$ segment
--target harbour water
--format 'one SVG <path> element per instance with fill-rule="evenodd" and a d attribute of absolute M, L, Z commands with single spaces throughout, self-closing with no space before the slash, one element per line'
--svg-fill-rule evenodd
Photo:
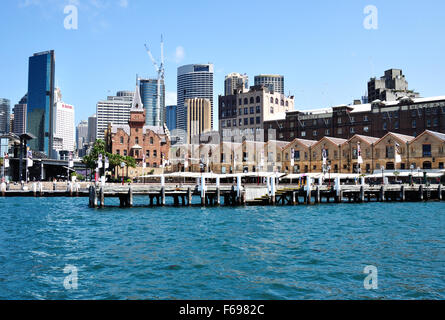
<path fill-rule="evenodd" d="M 135 197 L 136 208 L 124 209 L 113 207 L 98 210 L 89 208 L 86 200 L 81 198 L 0 198 L 0 299 L 445 299 L 445 206 L 444 202 L 339 204 L 327 204 L 311 206 L 212 208 L 149 208 L 137 205 L 147 204 L 147 199 Z M 376 266 L 378 273 L 378 288 L 374 290 L 364 289 L 365 266 Z M 77 271 L 77 289 L 66 289 L 64 282 L 69 273 L 64 273 L 65 266 L 73 266 Z M 118 204 L 118 199 L 111 199 L 106 205 Z"/>

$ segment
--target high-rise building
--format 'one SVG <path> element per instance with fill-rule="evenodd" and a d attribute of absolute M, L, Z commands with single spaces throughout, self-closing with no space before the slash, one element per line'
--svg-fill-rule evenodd
<path fill-rule="evenodd" d="M 204 133 L 208 132 L 212 130 L 211 123 L 211 103 L 209 99 L 195 98 L 191 99 L 185 99 L 185 107 L 187 111 L 187 144 L 190 144 L 194 136 L 199 136 Z"/>
<path fill-rule="evenodd" d="M 83 149 L 83 146 L 88 143 L 88 121 L 84 120 L 82 120 L 78 125 L 76 128 L 76 146 L 77 150 L 79 150 Z"/>
<path fill-rule="evenodd" d="M 225 77 L 225 95 L 232 95 L 234 94 L 234 90 L 238 90 L 242 89 L 243 91 L 247 91 L 249 90 L 248 77 L 246 74 L 242 75 L 238 73 L 231 73 Z"/>
<path fill-rule="evenodd" d="M 166 125 L 170 132 L 177 129 L 177 106 L 175 105 L 173 106 L 167 106 L 166 109 Z"/>
<path fill-rule="evenodd" d="M 105 135 L 105 131 L 108 127 L 108 124 L 117 125 L 127 125 L 130 117 L 130 111 L 134 95 L 134 92 L 128 91 L 119 91 L 116 96 L 109 96 L 107 100 L 99 101 L 97 104 L 97 113 L 96 111 L 97 118 L 96 139 L 104 139 Z"/>
<path fill-rule="evenodd" d="M 14 130 L 14 115 L 13 113 L 11 114 L 10 115 L 9 128 L 9 132 L 13 132 Z"/>
<path fill-rule="evenodd" d="M 19 103 L 14 106 L 14 124 L 13 133 L 17 135 L 21 135 L 25 133 L 26 133 L 27 125 L 27 95 L 25 95 L 19 102 Z"/>
<path fill-rule="evenodd" d="M 211 126 L 213 129 L 213 82 L 214 68 L 213 64 L 191 64 L 189 65 L 185 65 L 178 68 L 177 89 L 177 128 L 180 129 L 185 133 L 187 129 L 187 115 L 185 107 L 185 99 L 199 98 L 208 99 L 211 103 Z"/>
<path fill-rule="evenodd" d="M 53 126 L 54 89 L 55 67 L 55 59 L 54 50 L 38 53 L 29 58 L 28 89 L 27 120 L 27 132 L 36 137 L 28 143 L 31 149 L 45 153 L 47 156 L 52 157 L 52 153 L 53 135 L 54 131 Z"/>
<path fill-rule="evenodd" d="M 420 94 L 408 89 L 408 83 L 401 69 L 390 69 L 385 71 L 385 75 L 379 79 L 371 78 L 368 84 L 368 102 L 370 103 L 376 100 L 387 101 L 393 101 L 397 100 L 403 97 L 418 98 Z"/>
<path fill-rule="evenodd" d="M 64 151 L 73 152 L 75 149 L 75 113 L 74 106 L 65 103 L 61 101 L 57 101 L 54 107 L 55 122 L 54 120 L 54 137 L 61 139 L 62 143 L 61 145 L 61 149 L 55 147 L 54 150 L 59 151 Z"/>
<path fill-rule="evenodd" d="M 160 110 L 158 110 L 157 102 L 158 92 L 157 94 L 158 86 L 158 79 L 139 79 L 140 94 L 141 96 L 142 102 L 146 111 L 146 125 L 155 126 L 163 126 L 165 122 L 166 113 L 165 108 L 165 87 L 164 82 L 165 81 L 161 80 L 160 91 Z"/>
<path fill-rule="evenodd" d="M 276 92 L 282 94 L 284 94 L 284 76 L 280 75 L 266 75 L 265 74 L 261 75 L 255 76 L 254 81 L 255 86 L 263 85 L 264 86 L 268 88 L 270 92 Z"/>
<path fill-rule="evenodd" d="M 0 98 L 0 134 L 5 134 L 9 133 L 10 127 L 9 123 L 10 121 L 10 100 L 6 99 Z"/>
<path fill-rule="evenodd" d="M 87 142 L 88 144 L 93 143 L 96 141 L 97 137 L 97 115 L 95 114 L 88 118 L 88 129 Z"/>

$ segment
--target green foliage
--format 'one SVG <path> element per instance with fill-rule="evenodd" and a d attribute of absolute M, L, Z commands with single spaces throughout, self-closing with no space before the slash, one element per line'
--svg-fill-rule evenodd
<path fill-rule="evenodd" d="M 96 163 L 98 159 L 99 154 L 103 154 L 103 157 L 108 157 L 110 166 L 110 169 L 120 166 L 123 161 L 127 167 L 136 168 L 136 162 L 134 158 L 129 156 L 123 156 L 106 152 L 105 143 L 102 139 L 97 139 L 89 155 L 84 156 L 82 161 L 88 168 L 94 170 L 96 167 Z"/>

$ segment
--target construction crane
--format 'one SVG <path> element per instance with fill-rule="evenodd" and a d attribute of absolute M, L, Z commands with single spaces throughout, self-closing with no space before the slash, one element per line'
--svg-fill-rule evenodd
<path fill-rule="evenodd" d="M 151 60 L 158 75 L 157 82 L 157 90 L 156 97 L 157 95 L 156 114 L 156 125 L 163 126 L 161 122 L 161 80 L 163 83 L 165 78 L 164 59 L 164 46 L 163 37 L 161 34 L 161 61 L 159 65 L 156 60 L 154 58 L 148 46 L 145 43 L 145 48 Z"/>

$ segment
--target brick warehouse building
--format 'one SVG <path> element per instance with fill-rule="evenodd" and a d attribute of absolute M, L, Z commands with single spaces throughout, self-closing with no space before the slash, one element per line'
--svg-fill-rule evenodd
<path fill-rule="evenodd" d="M 271 139 L 292 141 L 296 138 L 314 140 L 319 140 L 326 136 L 345 139 L 349 139 L 356 134 L 381 138 L 389 132 L 398 133 L 415 137 L 428 130 L 445 133 L 445 96 L 426 98 L 413 98 L 405 97 L 395 101 L 383 101 L 377 100 L 368 104 L 342 105 L 319 110 L 305 111 L 291 111 L 286 113 L 286 118 L 282 120 L 264 121 L 264 141 Z"/>
<path fill-rule="evenodd" d="M 137 164 L 137 168 L 129 168 L 128 173 L 121 172 L 122 168 L 117 168 L 117 176 L 127 175 L 130 177 L 134 177 L 149 173 L 153 171 L 156 173 L 162 171 L 161 167 L 164 160 L 168 160 L 168 156 L 170 149 L 170 139 L 168 129 L 165 127 L 145 125 L 146 113 L 141 102 L 138 88 L 137 87 L 132 107 L 130 111 L 130 119 L 128 125 L 115 125 L 109 124 L 106 134 L 107 151 L 124 156 L 130 156 L 135 158 Z M 147 169 L 144 172 L 142 164 L 144 155 Z"/>

